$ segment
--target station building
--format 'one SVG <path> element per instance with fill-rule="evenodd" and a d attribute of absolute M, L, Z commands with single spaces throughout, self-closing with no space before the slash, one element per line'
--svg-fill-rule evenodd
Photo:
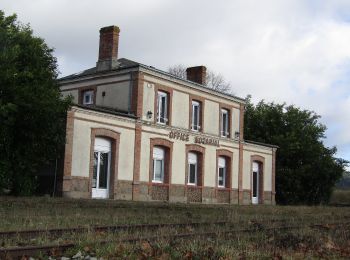
<path fill-rule="evenodd" d="M 63 196 L 75 198 L 96 198 L 143 201 L 157 201 L 244 204 L 275 204 L 275 154 L 278 147 L 244 140 L 244 99 L 205 88 L 206 69 L 203 65 L 186 69 L 187 76 L 186 80 L 149 66 L 123 58 L 118 59 L 119 27 L 111 26 L 100 29 L 99 57 L 95 67 L 60 79 L 59 84 L 63 96 L 71 95 L 75 103 L 67 113 L 66 140 L 62 189 Z"/>

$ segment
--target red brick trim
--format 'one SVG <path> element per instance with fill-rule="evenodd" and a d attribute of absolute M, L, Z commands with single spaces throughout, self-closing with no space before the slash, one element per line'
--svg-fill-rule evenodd
<path fill-rule="evenodd" d="M 238 186 L 239 194 L 238 198 L 239 204 L 243 204 L 243 145 L 244 137 L 243 133 L 244 129 L 244 105 L 242 104 L 240 104 L 240 114 L 239 127 L 240 131 L 239 144 L 239 163 L 238 182 Z"/>
<path fill-rule="evenodd" d="M 168 99 L 167 105 L 168 117 L 168 122 L 165 124 L 171 126 L 172 124 L 172 106 L 173 94 L 173 90 L 172 88 L 157 84 L 155 84 L 154 91 L 154 123 L 157 123 L 158 102 L 158 91 L 164 92 L 167 93 Z"/>
<path fill-rule="evenodd" d="M 234 137 L 234 133 L 232 133 L 232 125 L 231 127 L 232 121 L 232 115 L 233 115 L 232 111 L 232 107 L 222 103 L 219 103 L 219 137 L 222 137 L 221 133 L 222 131 L 222 119 L 223 121 L 222 114 L 222 109 L 224 109 L 228 111 L 228 129 L 229 135 L 226 137 L 224 138 L 230 138 Z"/>
<path fill-rule="evenodd" d="M 152 192 L 152 186 L 155 185 L 168 186 L 170 190 L 172 174 L 172 168 L 173 146 L 173 142 L 170 141 L 165 139 L 159 138 L 150 138 L 150 149 L 149 170 L 149 194 L 153 193 Z M 164 148 L 166 152 L 165 157 L 165 165 L 164 182 L 162 183 L 154 183 L 152 182 L 153 176 L 153 150 L 154 146 L 160 146 Z"/>
<path fill-rule="evenodd" d="M 260 171 L 259 180 L 259 204 L 263 204 L 264 202 L 264 176 L 265 158 L 259 155 L 253 155 L 251 156 L 250 165 L 250 172 L 249 170 L 250 176 L 250 197 L 252 197 L 252 187 L 253 189 L 252 182 L 253 184 L 252 175 L 252 168 L 253 162 L 258 162 L 259 164 L 259 173 Z"/>
<path fill-rule="evenodd" d="M 136 121 L 135 130 L 134 149 L 134 159 L 133 178 L 132 198 L 134 200 L 138 200 L 139 190 L 140 170 L 141 153 L 142 141 L 141 143 L 142 137 L 142 127 L 141 123 L 137 122 Z"/>
<path fill-rule="evenodd" d="M 131 75 L 133 89 L 132 91 L 131 108 L 131 112 L 133 112 L 137 117 L 142 118 L 143 104 L 143 91 L 144 77 L 142 72 L 132 72 Z"/>
<path fill-rule="evenodd" d="M 244 111 L 245 113 L 244 105 L 242 104 L 240 104 L 240 116 L 239 120 L 240 118 L 239 123 L 240 139 L 241 141 L 244 140 Z"/>
<path fill-rule="evenodd" d="M 92 178 L 93 174 L 94 152 L 95 137 L 103 137 L 108 138 L 112 141 L 111 158 L 110 181 L 109 190 L 109 198 L 114 198 L 115 188 L 117 187 L 118 173 L 119 150 L 120 138 L 120 133 L 108 129 L 100 128 L 91 128 L 91 137 L 90 154 L 89 177 L 89 192 L 91 198 L 92 192 Z"/>
<path fill-rule="evenodd" d="M 200 103 L 200 130 L 197 132 L 201 132 L 204 133 L 204 114 L 205 102 L 205 98 L 191 94 L 189 94 L 189 130 L 191 130 L 192 120 L 192 101 L 196 101 Z"/>
<path fill-rule="evenodd" d="M 78 104 L 83 104 L 83 93 L 86 91 L 93 91 L 93 104 L 96 105 L 96 99 L 97 91 L 97 87 L 95 86 L 88 86 L 84 87 L 80 87 L 78 93 Z"/>
<path fill-rule="evenodd" d="M 203 146 L 192 144 L 186 144 L 186 148 L 185 173 L 185 182 L 186 188 L 189 186 L 189 187 L 193 187 L 193 185 L 188 185 L 187 185 L 188 181 L 188 153 L 190 152 L 194 152 L 198 154 L 198 158 L 197 181 L 197 187 L 203 188 L 204 184 L 205 162 L 205 149 Z"/>
<path fill-rule="evenodd" d="M 271 184 L 272 186 L 271 190 L 272 188 L 271 197 L 271 203 L 274 204 L 275 204 L 275 197 L 276 191 L 275 184 L 276 168 L 276 149 L 273 149 L 272 158 L 272 180 Z"/>
<path fill-rule="evenodd" d="M 64 176 L 71 176 L 72 164 L 73 140 L 74 128 L 74 111 L 70 110 L 67 112 L 66 131 L 66 140 L 65 149 L 64 168 Z"/>

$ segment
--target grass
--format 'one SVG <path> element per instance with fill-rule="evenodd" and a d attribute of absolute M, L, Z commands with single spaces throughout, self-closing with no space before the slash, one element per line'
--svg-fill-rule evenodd
<path fill-rule="evenodd" d="M 258 258 L 262 257 L 271 258 L 289 257 L 302 258 L 317 258 L 322 257 L 333 258 L 350 257 L 350 237 L 350 207 L 332 207 L 322 206 L 312 207 L 300 206 L 296 207 L 288 206 L 245 206 L 225 205 L 171 204 L 160 202 L 135 202 L 100 200 L 74 200 L 59 198 L 22 198 L 2 197 L 0 201 L 0 231 L 56 228 L 103 225 L 158 223 L 207 222 L 226 221 L 230 223 L 224 226 L 211 225 L 194 228 L 163 228 L 156 231 L 145 230 L 137 231 L 125 231 L 115 234 L 106 232 L 96 234 L 91 232 L 78 234 L 67 234 L 54 240 L 44 235 L 29 241 L 25 239 L 2 239 L 1 246 L 6 247 L 21 245 L 72 242 L 78 243 L 78 247 L 66 254 L 71 256 L 80 251 L 84 254 L 102 256 L 106 259 L 120 259 L 124 258 L 145 259 L 207 259 Z M 133 237 L 158 236 L 180 233 L 199 232 L 212 232 L 218 233 L 217 237 L 196 237 L 189 239 L 159 239 L 155 241 L 145 241 L 134 244 L 126 244 L 120 242 L 122 238 L 133 236 Z M 219 233 L 223 231 L 259 227 L 259 232 L 225 235 Z M 286 231 L 274 231 L 267 228 L 281 226 L 300 225 L 302 228 Z M 322 223 L 333 223 L 335 222 L 348 222 L 340 226 L 332 226 L 326 225 L 322 228 L 307 227 L 308 225 Z M 112 241 L 104 245 L 97 244 L 102 240 Z"/>

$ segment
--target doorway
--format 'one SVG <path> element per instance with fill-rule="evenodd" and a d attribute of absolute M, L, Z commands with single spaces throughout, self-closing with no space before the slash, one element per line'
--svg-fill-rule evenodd
<path fill-rule="evenodd" d="M 252 169 L 252 204 L 257 204 L 259 203 L 260 185 L 260 170 L 259 163 L 257 162 L 253 162 Z"/>
<path fill-rule="evenodd" d="M 92 198 L 96 198 L 105 199 L 109 198 L 110 177 L 111 161 L 111 141 L 107 139 L 103 138 L 96 138 L 95 141 L 94 152 L 93 165 L 92 188 Z"/>

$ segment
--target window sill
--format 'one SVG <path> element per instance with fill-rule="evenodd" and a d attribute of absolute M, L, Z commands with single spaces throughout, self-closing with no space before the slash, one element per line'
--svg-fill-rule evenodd
<path fill-rule="evenodd" d="M 163 184 L 163 181 L 158 181 L 152 180 L 152 183 L 159 184 Z"/>

